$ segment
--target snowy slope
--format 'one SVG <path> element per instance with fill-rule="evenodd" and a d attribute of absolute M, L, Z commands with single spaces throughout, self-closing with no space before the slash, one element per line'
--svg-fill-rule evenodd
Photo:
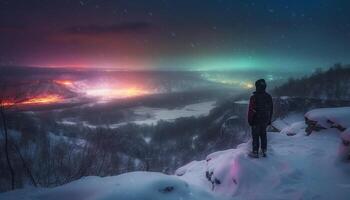
<path fill-rule="evenodd" d="M 87 177 L 62 186 L 50 189 L 26 189 L 0 194 L 0 200 L 22 199 L 27 200 L 60 199 L 115 200 L 148 200 L 169 199 L 184 200 L 199 199 L 203 200 L 214 199 L 220 200 L 233 199 L 247 200 L 252 199 L 318 199 L 334 199 L 345 200 L 350 199 L 350 163 L 344 161 L 343 155 L 350 155 L 350 145 L 346 145 L 341 139 L 344 133 L 348 134 L 349 126 L 345 131 L 341 131 L 336 128 L 329 127 L 306 137 L 304 118 L 299 115 L 299 119 L 295 115 L 285 119 L 289 122 L 280 133 L 268 133 L 269 146 L 268 147 L 268 158 L 253 159 L 247 156 L 251 146 L 249 142 L 240 145 L 236 148 L 213 153 L 207 156 L 206 160 L 192 162 L 178 169 L 174 176 L 165 175 L 160 173 L 142 172 L 127 173 L 119 176 L 101 178 L 97 177 Z M 328 108 L 327 112 L 311 111 L 305 115 L 315 120 L 338 119 L 342 122 L 348 120 L 343 118 L 344 114 L 341 109 L 336 110 Z M 296 135 L 290 136 L 286 135 L 292 130 Z"/>
<path fill-rule="evenodd" d="M 349 199 L 350 189 L 350 182 L 349 163 L 344 163 L 338 160 L 338 153 L 340 146 L 339 133 L 335 130 L 326 130 L 308 137 L 304 135 L 303 130 L 296 135 L 291 137 L 283 134 L 269 133 L 268 158 L 252 159 L 246 156 L 250 149 L 250 144 L 246 144 L 240 145 L 237 149 L 233 149 L 215 153 L 208 156 L 207 161 L 197 162 L 193 162 L 182 168 L 178 169 L 176 173 L 184 180 L 193 184 L 205 186 L 209 192 L 211 190 L 223 196 L 235 197 L 231 199 Z M 211 179 L 215 184 L 208 184 L 205 176 L 206 172 L 213 173 Z"/>

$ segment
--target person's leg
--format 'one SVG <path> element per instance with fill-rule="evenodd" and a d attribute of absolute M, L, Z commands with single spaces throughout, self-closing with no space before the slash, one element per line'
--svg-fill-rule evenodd
<path fill-rule="evenodd" d="M 260 134 L 261 146 L 261 150 L 264 152 L 266 152 L 267 148 L 267 135 L 266 131 L 267 127 L 266 125 L 261 125 L 259 129 L 260 129 L 260 133 L 259 136 Z"/>
<path fill-rule="evenodd" d="M 258 153 L 259 147 L 259 127 L 255 125 L 256 126 L 252 126 L 252 147 L 253 153 Z"/>

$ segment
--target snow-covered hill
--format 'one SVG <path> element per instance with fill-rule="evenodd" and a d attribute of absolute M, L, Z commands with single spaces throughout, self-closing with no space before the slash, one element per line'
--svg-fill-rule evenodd
<path fill-rule="evenodd" d="M 40 200 L 100 200 L 156 200 L 160 199 L 175 200 L 183 199 L 190 200 L 209 200 L 214 199 L 214 196 L 205 190 L 189 184 L 175 177 L 153 172 L 132 172 L 117 176 L 101 178 L 99 177 L 86 177 L 62 186 L 50 189 L 41 189 L 33 190 L 29 189 L 23 190 L 19 190 L 1 195 L 0 199 L 13 200 Z"/>
<path fill-rule="evenodd" d="M 197 199 L 205 200 L 214 199 L 306 199 L 350 199 L 350 163 L 346 159 L 350 152 L 349 140 L 343 135 L 348 133 L 350 116 L 349 108 L 334 108 L 309 111 L 305 116 L 307 122 L 312 121 L 316 124 L 323 124 L 323 129 L 314 129 L 311 135 L 306 134 L 305 130 L 310 127 L 310 123 L 305 124 L 302 115 L 294 114 L 284 119 L 280 119 L 281 131 L 268 133 L 269 146 L 267 158 L 252 159 L 246 155 L 250 150 L 250 142 L 242 144 L 236 148 L 210 154 L 205 160 L 192 162 L 178 169 L 174 175 L 167 175 L 151 172 L 134 172 L 112 177 L 87 177 L 59 187 L 49 189 L 39 188 L 41 189 L 28 188 L 0 194 L 0 200 L 18 199 L 25 200 L 63 199 L 68 200 L 84 199 L 91 200 L 153 200 L 182 199 L 186 200 Z"/>

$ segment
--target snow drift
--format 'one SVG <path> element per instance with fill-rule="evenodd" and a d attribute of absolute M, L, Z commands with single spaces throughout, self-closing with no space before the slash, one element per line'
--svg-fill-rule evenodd
<path fill-rule="evenodd" d="M 38 189 L 34 190 L 30 189 L 24 189 L 6 193 L 1 195 L 0 199 L 5 200 L 48 200 L 46 199 L 55 200 L 131 200 L 163 200 L 161 199 L 172 200 L 184 199 L 189 200 L 215 200 L 214 196 L 203 189 L 190 185 L 184 181 L 175 177 L 153 172 L 133 172 L 115 176 L 107 177 L 103 178 L 99 177 L 86 177 L 62 186 L 50 189 Z"/>

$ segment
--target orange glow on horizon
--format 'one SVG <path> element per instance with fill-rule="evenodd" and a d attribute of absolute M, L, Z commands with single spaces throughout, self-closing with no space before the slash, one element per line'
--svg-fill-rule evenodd
<path fill-rule="evenodd" d="M 113 88 L 104 87 L 100 88 L 95 88 L 86 90 L 86 94 L 89 96 L 100 97 L 106 99 L 111 99 L 126 98 L 140 96 L 150 94 L 151 92 L 144 89 L 142 89 L 135 87 L 128 87 L 119 89 Z"/>
<path fill-rule="evenodd" d="M 56 95 L 46 95 L 48 96 L 44 96 L 32 98 L 22 102 L 21 104 L 48 104 L 55 103 L 59 102 L 63 100 L 60 96 Z"/>
<path fill-rule="evenodd" d="M 9 100 L 5 100 L 5 101 L 0 102 L 0 105 L 6 107 L 12 106 L 15 105 L 15 102 Z"/>
<path fill-rule="evenodd" d="M 46 96 L 40 96 L 27 99 L 23 101 L 17 102 L 13 100 L 6 100 L 2 102 L 1 103 L 2 106 L 7 107 L 15 105 L 29 105 L 46 104 L 51 104 L 60 102 L 64 99 L 63 98 L 57 95 L 48 95 Z"/>

